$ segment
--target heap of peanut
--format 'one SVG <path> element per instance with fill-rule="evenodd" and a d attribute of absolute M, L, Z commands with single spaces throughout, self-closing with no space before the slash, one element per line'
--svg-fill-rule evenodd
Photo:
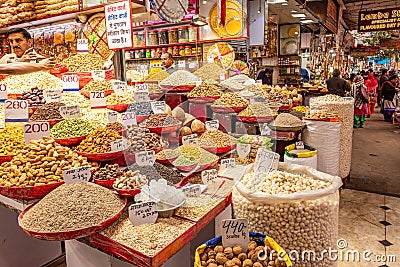
<path fill-rule="evenodd" d="M 111 150 L 111 142 L 121 139 L 121 137 L 119 133 L 113 130 L 108 129 L 101 127 L 99 129 L 92 134 L 88 136 L 77 146 L 76 150 L 80 152 L 89 153 L 103 153 L 110 152 Z"/>
<path fill-rule="evenodd" d="M 79 155 L 68 147 L 64 147 L 55 142 L 55 140 L 49 137 L 44 137 L 43 139 L 33 140 L 21 150 L 16 155 L 10 162 L 6 162 L 0 165 L 0 186 L 17 186 L 21 187 L 30 186 L 36 186 L 54 183 L 63 181 L 62 176 L 63 171 L 70 169 L 89 165 L 86 158 Z"/>

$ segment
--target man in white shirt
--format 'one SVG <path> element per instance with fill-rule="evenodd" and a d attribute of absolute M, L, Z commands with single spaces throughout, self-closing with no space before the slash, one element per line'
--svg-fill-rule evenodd
<path fill-rule="evenodd" d="M 175 70 L 174 62 L 171 54 L 167 52 L 168 53 L 163 53 L 161 57 L 162 62 L 162 66 L 166 69 L 164 70 L 170 74 L 172 74 Z"/>

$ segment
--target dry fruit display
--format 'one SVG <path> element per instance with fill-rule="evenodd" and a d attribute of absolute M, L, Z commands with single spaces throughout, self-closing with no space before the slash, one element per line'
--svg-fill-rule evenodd
<path fill-rule="evenodd" d="M 114 93 L 112 93 L 106 97 L 106 101 L 107 105 L 112 105 L 125 104 L 129 104 L 133 102 L 134 101 L 132 97 L 128 95 L 122 95 Z"/>
<path fill-rule="evenodd" d="M 162 81 L 170 76 L 171 75 L 167 72 L 163 70 L 157 71 L 159 72 L 154 73 L 156 68 L 152 68 L 150 71 L 149 75 L 146 79 L 145 81 L 148 82 L 158 82 Z"/>
<path fill-rule="evenodd" d="M 260 102 L 256 102 L 249 104 L 246 109 L 243 110 L 238 113 L 239 116 L 262 117 L 272 116 L 276 116 L 278 114 L 275 112 L 273 112 L 267 104 Z"/>
<path fill-rule="evenodd" d="M 220 85 L 225 88 L 229 90 L 235 91 L 239 91 L 244 89 L 247 86 L 254 83 L 254 81 L 247 76 L 243 74 L 239 74 L 241 75 L 236 75 L 227 79 L 227 80 L 221 82 Z"/>
<path fill-rule="evenodd" d="M 11 75 L 6 78 L 1 82 L 7 86 L 7 94 L 21 94 L 29 91 L 33 88 L 39 88 L 39 84 L 44 80 L 48 81 L 46 82 L 54 81 L 55 84 L 59 84 L 60 79 L 48 73 L 43 71 L 42 71 L 21 75 Z M 51 88 L 52 89 L 58 89 L 63 90 L 62 82 L 61 87 Z"/>
<path fill-rule="evenodd" d="M 67 67 L 69 72 L 86 72 L 94 70 L 102 70 L 104 65 L 105 61 L 102 57 L 96 54 L 88 53 L 77 53 L 77 54 L 65 59 L 61 62 L 61 64 L 66 66 Z"/>
<path fill-rule="evenodd" d="M 25 144 L 24 141 L 24 131 L 23 127 L 15 126 L 8 126 L 3 129 L 0 129 L 0 156 L 7 156 L 16 154 L 17 152 L 23 148 Z"/>
<path fill-rule="evenodd" d="M 204 147 L 210 148 L 217 147 L 217 148 L 222 147 L 226 147 L 234 145 L 237 142 L 234 138 L 227 134 L 219 130 L 206 130 L 199 138 L 199 146 Z"/>
<path fill-rule="evenodd" d="M 247 107 L 248 103 L 248 101 L 242 97 L 235 93 L 231 92 L 226 92 L 228 93 L 225 93 L 218 99 L 212 104 L 212 107 L 221 108 L 243 108 Z"/>
<path fill-rule="evenodd" d="M 126 190 L 133 189 L 137 188 L 147 183 L 148 181 L 145 175 L 141 174 L 139 170 L 135 170 L 135 171 L 130 170 L 123 173 L 122 176 L 116 178 L 115 183 L 114 181 L 113 187 L 120 189 Z"/>
<path fill-rule="evenodd" d="M 225 74 L 225 70 L 215 63 L 208 63 L 196 70 L 193 74 L 202 79 L 203 81 L 209 79 L 216 80 L 220 80 L 221 74 L 223 75 Z"/>
<path fill-rule="evenodd" d="M 160 82 L 160 86 L 178 86 L 195 85 L 198 78 L 193 74 L 185 70 L 178 70 L 174 72 L 168 77 Z"/>
<path fill-rule="evenodd" d="M 78 118 L 70 118 L 57 123 L 53 126 L 50 130 L 51 137 L 58 139 L 63 139 L 76 137 L 85 136 L 91 134 L 95 131 L 96 131 L 98 127 L 96 125 L 89 121 L 84 119 Z"/>
<path fill-rule="evenodd" d="M 61 106 L 65 106 L 65 104 L 64 103 L 50 102 L 52 103 L 47 103 L 38 108 L 32 115 L 29 120 L 32 121 L 53 120 L 62 120 L 63 118 L 61 114 L 59 109 Z"/>
<path fill-rule="evenodd" d="M 216 85 L 204 82 L 203 82 L 198 86 L 197 86 L 193 89 L 192 89 L 188 95 L 188 97 L 196 98 L 197 97 L 220 97 L 222 94 L 222 90 Z"/>
<path fill-rule="evenodd" d="M 86 137 L 76 148 L 77 151 L 87 153 L 103 153 L 110 152 L 111 150 L 111 145 L 110 143 L 121 139 L 121 135 L 115 131 L 113 130 L 106 129 L 102 127 L 100 127 L 94 132 Z"/>

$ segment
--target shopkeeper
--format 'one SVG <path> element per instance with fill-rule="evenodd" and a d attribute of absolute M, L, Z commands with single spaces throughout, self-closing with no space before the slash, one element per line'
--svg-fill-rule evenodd
<path fill-rule="evenodd" d="M 28 62 L 35 61 L 39 59 L 44 59 L 44 57 L 38 54 L 34 51 L 32 46 L 33 42 L 32 38 L 29 32 L 22 28 L 15 28 L 9 30 L 7 36 L 10 45 L 12 49 L 13 53 L 4 55 L 0 60 L 0 64 L 6 63 L 19 62 Z"/>
<path fill-rule="evenodd" d="M 162 65 L 167 73 L 171 74 L 175 71 L 175 67 L 173 59 L 171 54 L 167 52 L 168 53 L 164 53 L 161 55 Z"/>
<path fill-rule="evenodd" d="M 273 80 L 273 69 L 271 68 L 267 68 L 259 72 L 258 77 L 257 75 L 257 80 L 261 80 L 262 82 L 262 84 L 264 84 L 272 86 Z"/>

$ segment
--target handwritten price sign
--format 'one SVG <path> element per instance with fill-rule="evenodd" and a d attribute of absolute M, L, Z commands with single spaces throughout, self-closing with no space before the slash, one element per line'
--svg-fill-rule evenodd
<path fill-rule="evenodd" d="M 127 127 L 131 125 L 137 125 L 136 116 L 134 112 L 125 112 L 121 114 L 122 119 L 122 123 Z"/>
<path fill-rule="evenodd" d="M 136 84 L 135 87 L 135 92 L 144 92 L 149 93 L 148 88 L 148 84 Z"/>
<path fill-rule="evenodd" d="M 89 182 L 89 181 L 91 177 L 90 167 L 88 166 L 84 166 L 82 167 L 76 168 L 68 170 L 63 171 L 63 178 L 66 184 L 72 184 L 78 182 Z"/>
<path fill-rule="evenodd" d="M 127 82 L 123 81 L 120 81 L 116 80 L 118 81 L 113 81 L 112 86 L 113 89 L 116 94 L 124 94 L 126 92 L 127 88 Z"/>
<path fill-rule="evenodd" d="M 90 72 L 92 73 L 91 74 L 94 81 L 101 81 L 105 79 L 105 77 L 106 79 L 105 70 L 94 70 Z"/>
<path fill-rule="evenodd" d="M 193 185 L 191 186 L 187 186 L 183 188 L 182 187 L 182 192 L 184 193 L 186 197 L 200 197 L 201 193 L 201 190 L 200 185 Z"/>
<path fill-rule="evenodd" d="M 155 153 L 152 149 L 151 151 L 145 151 L 139 152 L 135 154 L 136 163 L 140 166 L 153 166 L 154 163 L 156 159 L 155 157 Z"/>
<path fill-rule="evenodd" d="M 80 110 L 79 106 L 61 106 L 59 109 L 61 115 L 64 119 L 75 118 L 79 118 L 80 116 Z"/>
<path fill-rule="evenodd" d="M 219 128 L 219 121 L 217 120 L 213 120 L 209 121 L 206 121 L 206 129 L 209 130 L 218 130 Z"/>
<path fill-rule="evenodd" d="M 7 86 L 4 84 L 0 84 L 0 102 L 5 102 L 3 101 L 7 100 L 8 97 L 7 92 Z"/>
<path fill-rule="evenodd" d="M 5 103 L 5 121 L 8 122 L 27 122 L 28 120 L 28 102 L 25 100 L 6 100 Z"/>
<path fill-rule="evenodd" d="M 134 92 L 134 98 L 136 103 L 146 102 L 150 100 L 149 93 L 147 92 L 138 91 Z"/>
<path fill-rule="evenodd" d="M 46 103 L 56 102 L 59 103 L 61 99 L 62 90 L 50 89 L 52 90 L 44 90 L 43 92 L 43 96 L 46 101 Z"/>
<path fill-rule="evenodd" d="M 108 111 L 107 114 L 108 118 L 110 123 L 114 123 L 117 122 L 118 117 L 118 113 L 115 111 Z"/>
<path fill-rule="evenodd" d="M 306 147 L 304 147 L 304 142 L 303 141 L 299 141 L 295 143 L 295 145 L 296 149 L 301 150 L 302 150 Z"/>
<path fill-rule="evenodd" d="M 165 113 L 166 105 L 165 101 L 153 101 L 155 102 L 151 102 L 151 107 L 154 114 L 163 114 Z"/>
<path fill-rule="evenodd" d="M 156 222 L 158 216 L 157 207 L 155 202 L 143 202 L 145 203 L 132 204 L 129 208 L 129 218 L 133 225 L 136 226 L 143 224 L 152 224 Z"/>
<path fill-rule="evenodd" d="M 248 225 L 248 221 L 245 219 L 229 219 L 227 220 L 223 220 L 222 223 L 222 245 L 225 247 L 232 247 L 235 245 L 239 245 L 246 250 L 249 242 Z"/>
<path fill-rule="evenodd" d="M 205 170 L 201 172 L 201 177 L 204 184 L 210 184 L 214 183 L 217 178 L 217 170 L 215 169 L 211 169 L 209 170 Z"/>
<path fill-rule="evenodd" d="M 237 143 L 236 148 L 236 150 L 238 154 L 239 158 L 245 159 L 249 154 L 251 149 L 251 145 L 249 144 Z"/>
<path fill-rule="evenodd" d="M 89 48 L 88 49 L 89 43 L 88 39 L 77 39 L 77 52 L 88 52 Z"/>
<path fill-rule="evenodd" d="M 182 144 L 187 145 L 192 145 L 197 146 L 198 144 L 198 138 L 197 134 L 190 134 L 192 135 L 183 136 L 182 139 Z"/>
<path fill-rule="evenodd" d="M 63 74 L 62 76 L 63 86 L 63 90 L 66 91 L 79 91 L 79 79 L 78 75 L 74 74 Z"/>
<path fill-rule="evenodd" d="M 123 139 L 111 142 L 110 144 L 111 148 L 111 151 L 114 152 L 122 151 L 126 149 L 127 149 L 128 145 L 127 144 L 127 140 L 123 138 Z"/>
<path fill-rule="evenodd" d="M 280 156 L 279 154 L 271 151 L 265 148 L 259 148 L 257 152 L 256 158 L 254 164 L 254 172 L 258 173 L 259 172 L 263 172 L 267 173 L 273 170 L 277 170 L 278 169 Z"/>
<path fill-rule="evenodd" d="M 221 162 L 221 170 L 224 170 L 232 168 L 236 168 L 236 165 L 235 158 L 229 158 L 227 159 L 222 159 Z"/>
<path fill-rule="evenodd" d="M 30 144 L 28 143 L 32 140 L 37 140 L 42 138 L 45 136 L 50 136 L 50 126 L 48 122 L 31 122 L 33 123 L 28 123 L 24 125 L 24 134 L 25 144 Z"/>
<path fill-rule="evenodd" d="M 271 129 L 269 128 L 267 123 L 263 123 L 265 124 L 262 124 L 260 128 L 261 134 L 263 136 L 270 136 L 271 134 Z"/>
<path fill-rule="evenodd" d="M 91 108 L 105 108 L 106 106 L 106 101 L 105 92 L 103 91 L 90 91 L 90 104 Z"/>

